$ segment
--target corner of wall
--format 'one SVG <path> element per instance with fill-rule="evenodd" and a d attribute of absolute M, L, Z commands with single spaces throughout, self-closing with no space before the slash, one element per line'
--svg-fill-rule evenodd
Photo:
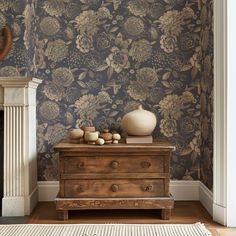
<path fill-rule="evenodd" d="M 199 185 L 199 200 L 201 203 L 209 213 L 211 215 L 213 215 L 213 195 L 212 191 L 210 191 L 200 180 Z"/>

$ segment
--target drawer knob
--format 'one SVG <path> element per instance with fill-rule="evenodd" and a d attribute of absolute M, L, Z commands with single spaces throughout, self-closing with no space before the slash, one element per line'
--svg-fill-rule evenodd
<path fill-rule="evenodd" d="M 81 185 L 78 187 L 78 190 L 80 193 L 85 192 L 85 187 Z"/>
<path fill-rule="evenodd" d="M 115 184 L 114 183 L 111 187 L 112 192 L 117 192 L 119 190 L 119 186 Z"/>
<path fill-rule="evenodd" d="M 143 168 L 147 169 L 151 167 L 151 163 L 147 161 L 145 161 L 141 162 L 142 169 Z"/>
<path fill-rule="evenodd" d="M 84 162 L 80 162 L 77 164 L 77 168 L 81 168 L 80 169 L 85 167 L 85 163 Z"/>
<path fill-rule="evenodd" d="M 151 192 L 153 189 L 153 185 L 149 184 L 151 185 L 143 186 L 143 191 L 147 192 Z"/>
<path fill-rule="evenodd" d="M 116 169 L 119 165 L 120 164 L 116 161 L 112 161 L 111 163 L 111 167 L 114 169 Z"/>

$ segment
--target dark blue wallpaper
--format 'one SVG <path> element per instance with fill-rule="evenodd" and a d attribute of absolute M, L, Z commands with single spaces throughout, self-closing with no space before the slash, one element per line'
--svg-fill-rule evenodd
<path fill-rule="evenodd" d="M 7 75 L 33 75 L 44 80 L 38 89 L 37 100 L 37 111 L 38 127 L 37 131 L 38 147 L 38 180 L 57 180 L 57 154 L 53 150 L 53 146 L 66 136 L 70 128 L 85 125 L 94 125 L 100 130 L 106 127 L 112 129 L 120 130 L 120 122 L 124 114 L 134 109 L 141 103 L 146 109 L 156 113 L 158 123 L 153 136 L 166 138 L 176 145 L 177 149 L 173 156 L 171 166 L 172 179 L 185 180 L 200 180 L 200 170 L 209 178 L 210 167 L 206 170 L 200 169 L 201 159 L 201 153 L 207 146 L 210 151 L 209 159 L 212 155 L 212 142 L 201 141 L 206 119 L 211 119 L 211 114 L 205 115 L 203 90 L 207 98 L 212 87 L 207 88 L 209 92 L 205 93 L 204 86 L 206 82 L 203 75 L 207 70 L 212 76 L 212 69 L 207 65 L 213 61 L 211 47 L 211 24 L 209 16 L 211 11 L 210 5 L 205 7 L 207 1 L 183 0 L 76 0 L 51 0 L 32 2 L 28 1 L 0 0 L 0 19 L 4 17 L 14 30 L 14 47 L 12 52 L 4 62 L 0 62 L 0 76 Z M 211 188 L 210 183 L 203 177 L 204 181 Z"/>

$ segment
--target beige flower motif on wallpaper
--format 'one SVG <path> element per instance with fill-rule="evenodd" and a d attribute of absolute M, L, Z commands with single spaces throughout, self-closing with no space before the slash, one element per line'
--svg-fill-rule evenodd
<path fill-rule="evenodd" d="M 10 76 L 15 77 L 20 76 L 20 72 L 16 67 L 12 66 L 6 66 L 1 68 L 0 69 L 0 76 L 4 77 L 6 76 Z"/>
<path fill-rule="evenodd" d="M 181 96 L 175 95 L 170 95 L 166 96 L 163 100 L 161 100 L 158 106 L 160 112 L 163 116 L 165 118 L 161 120 L 160 129 L 161 127 L 161 133 L 162 133 L 167 137 L 173 137 L 176 133 L 177 135 L 177 122 L 181 117 L 184 113 L 183 111 L 188 103 L 196 103 L 196 100 L 191 92 L 187 91 L 184 91 Z"/>
<path fill-rule="evenodd" d="M 196 20 L 196 15 L 190 7 L 186 7 L 181 11 L 174 10 L 166 12 L 163 16 L 161 16 L 159 20 L 160 24 L 160 27 L 163 33 L 160 43 L 161 43 L 161 47 L 165 52 L 170 53 L 174 52 L 177 48 L 177 38 L 183 30 L 184 25 L 187 24 L 187 20 L 192 18 Z"/>
<path fill-rule="evenodd" d="M 103 108 L 105 104 L 110 103 L 111 103 L 111 99 L 109 94 L 106 92 L 99 92 L 98 95 L 85 95 L 75 102 L 75 110 L 80 116 L 82 120 L 93 120 L 98 116 L 99 112 L 99 110 Z"/>
<path fill-rule="evenodd" d="M 152 53 L 152 46 L 149 41 L 148 41 L 144 39 L 140 39 L 142 40 L 135 41 L 132 43 L 130 51 L 129 50 L 129 55 L 135 60 L 139 62 L 143 62 L 147 60 L 151 57 Z"/>
<path fill-rule="evenodd" d="M 0 8 L 2 12 L 3 10 L 3 12 L 8 10 L 10 6 L 10 1 L 1 1 L 0 4 Z"/>
<path fill-rule="evenodd" d="M 144 32 L 144 25 L 143 20 L 137 17 L 131 16 L 133 17 L 129 17 L 124 24 L 124 28 L 127 33 L 131 36 L 138 36 L 142 33 Z"/>
<path fill-rule="evenodd" d="M 74 80 L 74 76 L 70 69 L 69 69 L 65 67 L 60 67 L 58 68 L 54 70 L 53 69 L 52 76 L 53 81 L 52 79 L 52 81 L 56 84 L 60 86 L 67 87 L 68 87 L 72 84 Z"/>
<path fill-rule="evenodd" d="M 114 47 L 111 49 L 111 53 L 106 59 L 106 61 L 107 65 L 114 69 L 117 73 L 119 73 L 124 69 L 128 69 L 130 67 L 130 63 L 128 59 L 128 50 L 126 49 L 120 49 L 116 47 Z"/>
<path fill-rule="evenodd" d="M 96 14 L 93 10 L 88 10 L 90 11 L 85 11 L 80 14 L 80 15 L 75 18 L 75 20 L 77 24 L 76 26 L 79 31 L 81 35 L 85 34 L 93 36 L 98 30 L 98 26 L 99 22 L 98 16 Z"/>
<path fill-rule="evenodd" d="M 56 35 L 59 31 L 60 29 L 60 24 L 58 20 L 56 18 L 48 16 L 49 17 L 44 17 L 41 21 L 39 25 L 40 29 L 42 32 L 43 33 L 48 36 L 52 36 Z"/>
<path fill-rule="evenodd" d="M 57 101 L 57 102 L 62 100 L 62 99 L 64 95 L 64 88 L 61 86 L 51 82 L 50 82 L 46 84 L 45 85 L 43 89 L 43 92 L 46 97 L 51 100 Z"/>
<path fill-rule="evenodd" d="M 112 37 L 110 37 L 112 36 L 104 32 L 103 32 L 99 34 L 98 34 L 95 40 L 96 40 L 96 45 L 99 51 L 100 50 L 102 51 L 107 49 L 110 48 L 111 44 Z"/>
<path fill-rule="evenodd" d="M 177 135 L 177 124 L 176 120 L 167 118 L 168 119 L 162 119 L 160 125 L 161 133 L 163 133 L 165 137 L 173 137 L 176 133 Z"/>
<path fill-rule="evenodd" d="M 97 12 L 93 11 L 94 10 L 83 11 L 80 15 L 75 18 L 76 24 L 76 26 L 81 35 L 85 34 L 88 35 L 92 36 L 96 34 L 98 30 L 98 26 L 102 24 L 102 20 L 106 20 L 107 18 L 111 17 L 110 11 L 107 8 L 103 7 L 101 8 L 99 8 Z"/>
<path fill-rule="evenodd" d="M 156 82 L 158 81 L 158 77 L 156 72 L 154 69 L 146 67 L 143 68 L 138 70 L 137 71 L 136 76 L 136 80 L 131 82 L 128 88 L 128 93 L 133 99 L 143 101 L 147 98 L 152 87 L 155 86 Z"/>
<path fill-rule="evenodd" d="M 162 35 L 161 38 L 160 42 L 161 46 L 161 47 L 165 52 L 170 53 L 171 53 L 177 49 L 177 38 L 176 36 L 168 35 Z"/>
<path fill-rule="evenodd" d="M 199 131 L 195 132 L 195 136 L 190 143 L 189 146 L 191 149 L 193 151 L 197 154 L 199 155 L 201 150 L 200 151 L 201 141 L 201 133 L 202 132 Z"/>
<path fill-rule="evenodd" d="M 46 0 L 48 1 L 44 1 L 43 8 L 49 15 L 58 17 L 62 15 L 65 9 L 65 2 L 67 1 L 61 0 Z"/>
<path fill-rule="evenodd" d="M 136 16 L 138 16 L 142 17 L 146 16 L 148 11 L 150 10 L 148 1 L 142 0 L 131 0 L 130 2 L 129 0 L 128 7 L 129 11 Z"/>
<path fill-rule="evenodd" d="M 68 55 L 68 47 L 64 41 L 60 39 L 56 39 L 58 40 L 48 42 L 47 47 L 45 51 L 45 55 L 47 56 L 49 60 L 56 62 L 59 62 L 66 58 Z"/>
<path fill-rule="evenodd" d="M 91 37 L 87 35 L 78 35 L 77 37 L 76 44 L 78 49 L 83 53 L 87 53 L 93 50 L 94 49 L 93 45 L 93 41 L 92 37 Z"/>
<path fill-rule="evenodd" d="M 45 134 L 45 138 L 49 144 L 53 145 L 59 142 L 63 139 L 67 137 L 68 133 L 65 126 L 64 125 L 60 123 L 56 123 L 56 124 L 48 126 L 46 136 Z"/>

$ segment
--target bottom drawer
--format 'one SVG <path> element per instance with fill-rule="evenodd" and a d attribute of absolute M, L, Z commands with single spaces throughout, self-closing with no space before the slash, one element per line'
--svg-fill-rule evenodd
<path fill-rule="evenodd" d="M 161 197 L 168 196 L 169 192 L 167 179 L 153 179 L 123 180 L 116 179 L 114 180 L 62 180 L 60 187 L 60 197 L 74 198 L 75 197 Z"/>

